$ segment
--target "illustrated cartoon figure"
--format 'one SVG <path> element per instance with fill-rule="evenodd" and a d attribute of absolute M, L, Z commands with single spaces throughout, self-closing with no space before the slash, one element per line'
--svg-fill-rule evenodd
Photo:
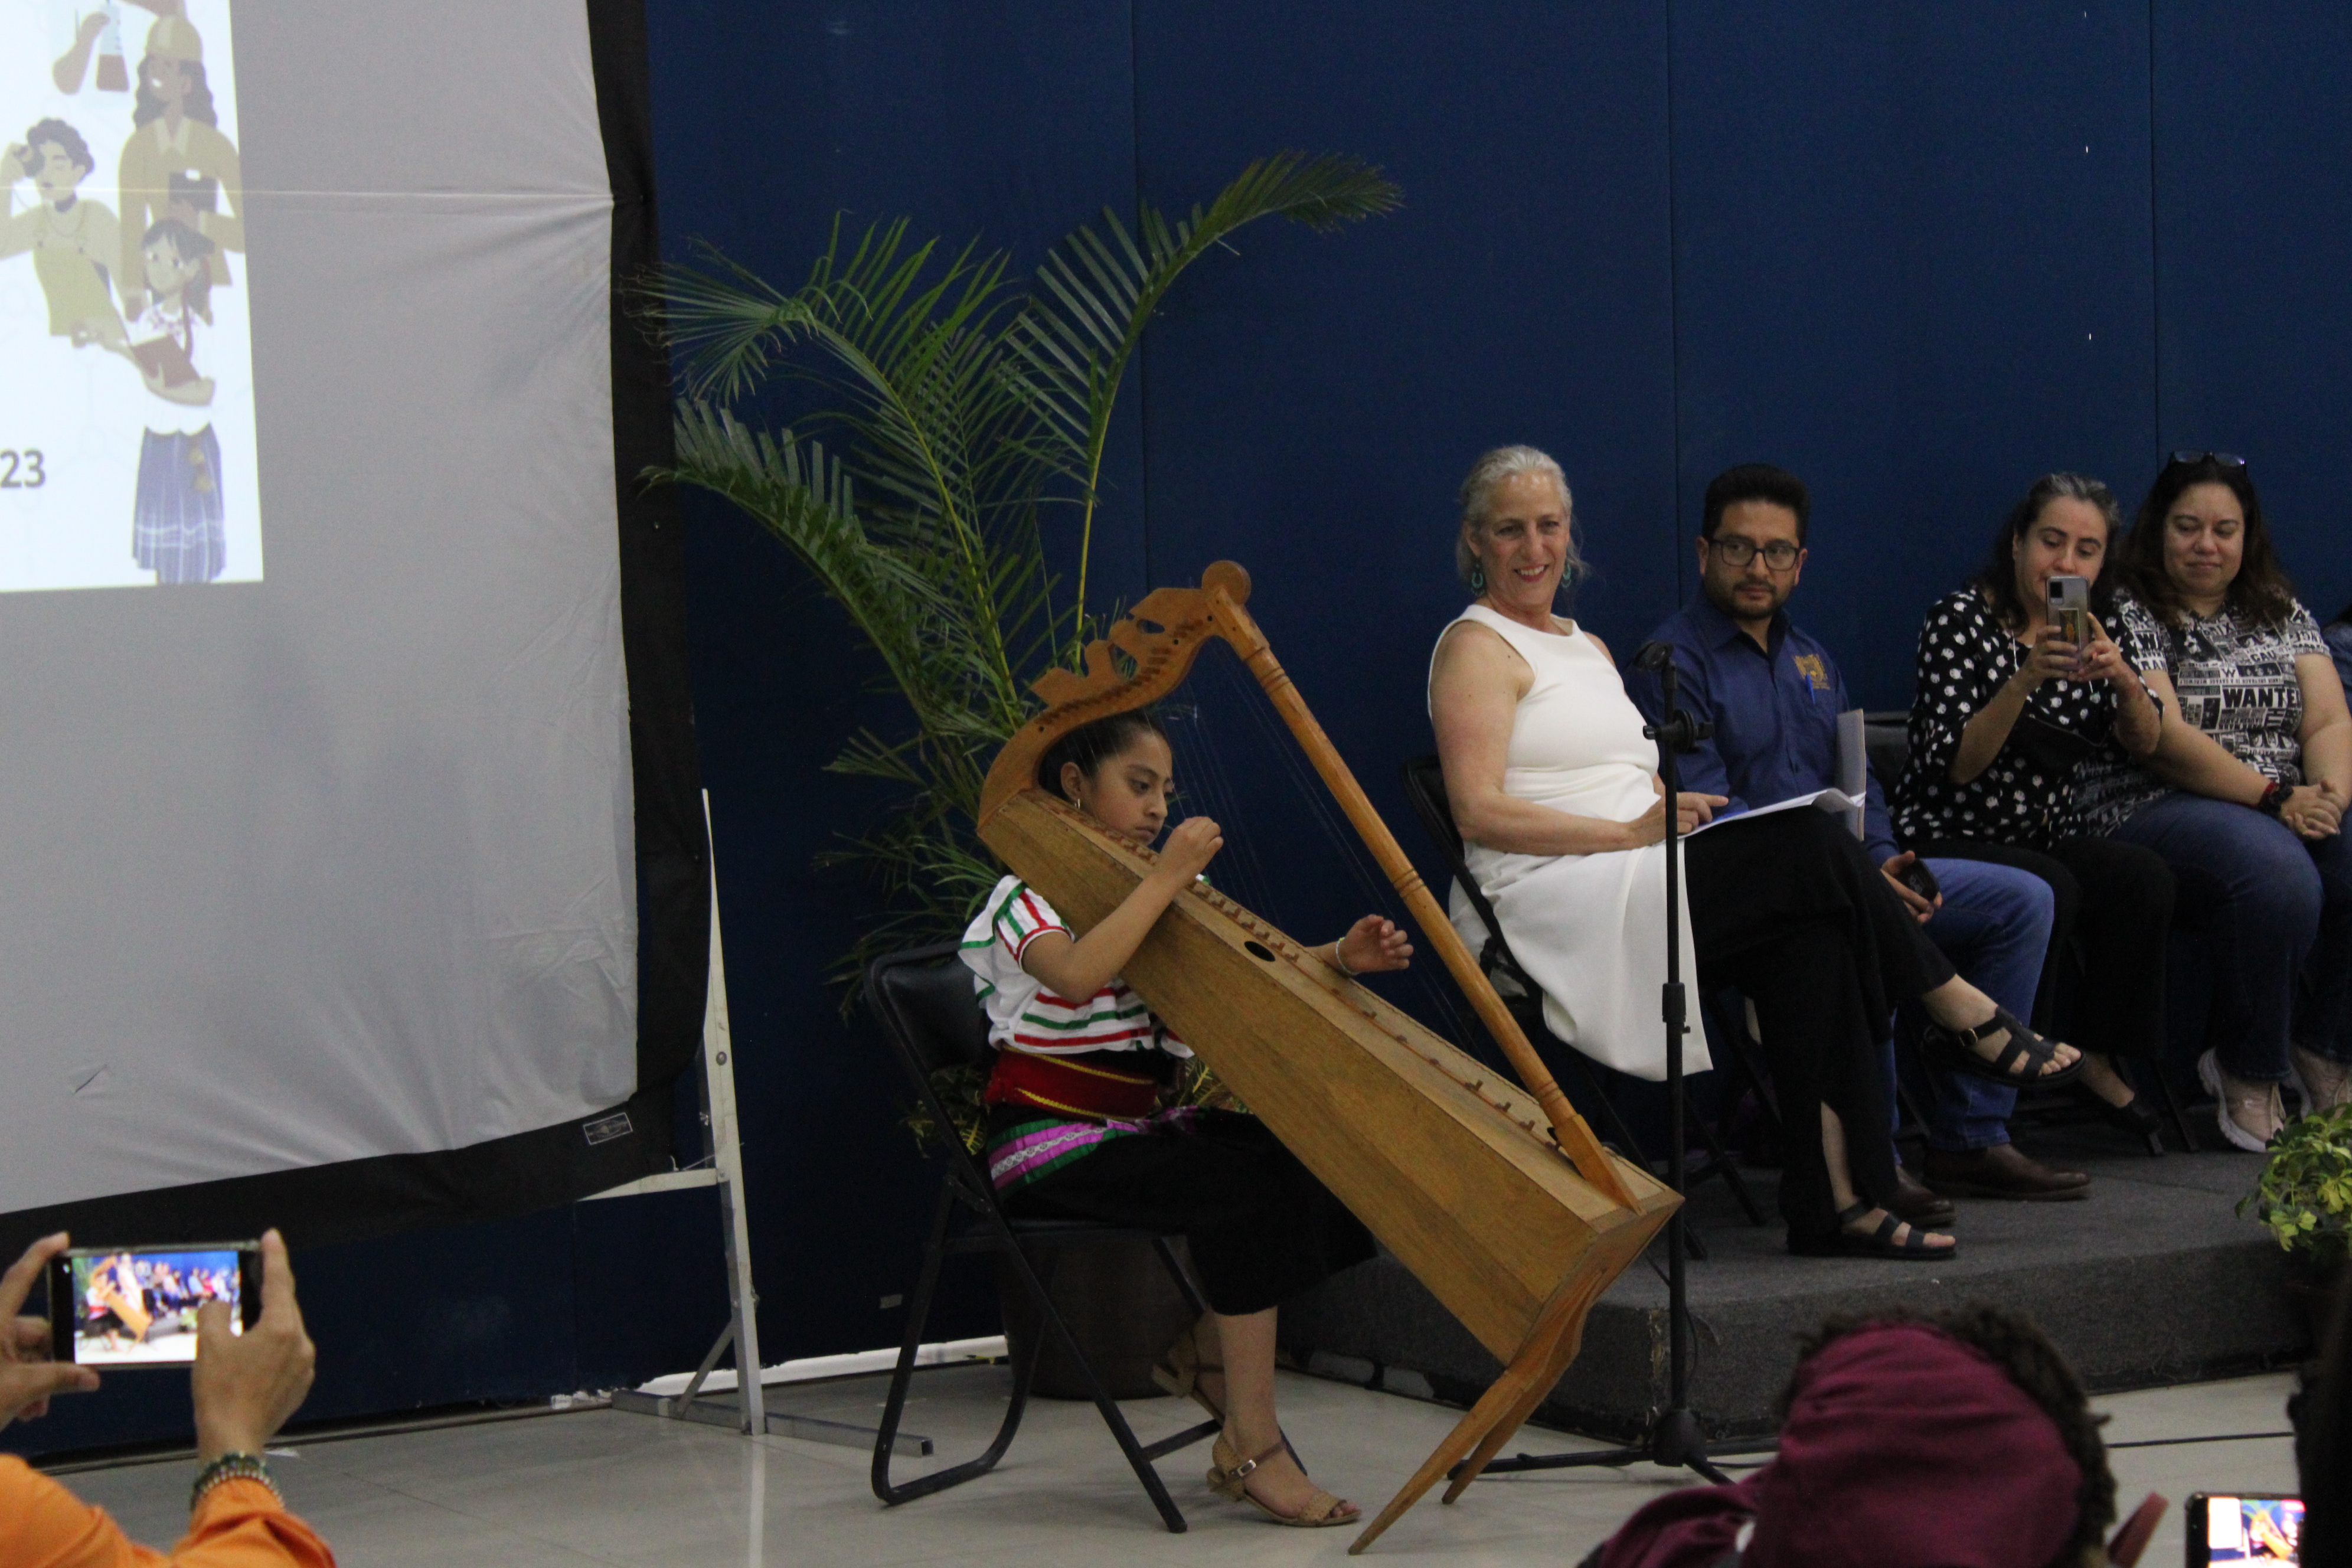
<path fill-rule="evenodd" d="M 87 142 L 67 122 L 54 118 L 39 121 L 26 131 L 25 142 L 0 151 L 0 179 L 12 187 L 18 180 L 32 180 L 39 195 L 36 205 L 0 223 L 0 259 L 29 252 L 48 306 L 50 334 L 70 338 L 77 348 L 96 343 L 118 353 L 127 353 L 127 335 L 113 300 L 110 271 L 122 255 L 119 221 L 104 204 L 78 196 L 78 187 L 95 167 Z"/>
<path fill-rule="evenodd" d="M 113 0 L 100 0 L 95 4 L 74 0 L 50 0 L 60 35 L 70 40 L 52 67 L 52 81 L 59 92 L 69 95 L 79 92 L 93 51 L 98 55 L 97 86 L 101 91 L 121 92 L 129 90 L 130 83 L 124 61 L 119 13 Z M 177 11 L 179 0 L 133 0 L 160 14 Z"/>
<path fill-rule="evenodd" d="M 214 248 L 210 241 L 177 220 L 168 218 L 152 225 L 144 235 L 140 254 L 146 304 L 134 325 L 130 354 L 139 364 L 149 390 L 171 401 L 195 405 L 210 404 L 215 392 L 215 382 L 199 374 L 194 364 L 195 318 L 209 315 L 204 301 L 210 286 L 205 264 Z"/>
<path fill-rule="evenodd" d="M 216 115 L 202 61 L 202 43 L 194 28 L 182 16 L 168 14 L 153 24 L 139 70 L 132 131 L 120 160 L 120 195 L 123 205 L 121 272 L 124 317 L 136 319 L 146 306 L 141 291 L 143 237 L 156 222 L 175 217 L 210 243 L 205 268 L 209 284 L 225 285 L 232 280 L 220 252 L 244 250 L 241 171 L 236 145 L 216 128 Z M 184 199 L 176 216 L 173 205 L 173 175 L 183 176 L 182 194 L 196 188 L 188 180 L 211 180 L 217 210 L 207 211 Z"/>

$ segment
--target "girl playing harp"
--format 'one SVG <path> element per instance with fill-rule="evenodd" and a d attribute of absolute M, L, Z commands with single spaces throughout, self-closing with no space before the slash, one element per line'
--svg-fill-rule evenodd
<path fill-rule="evenodd" d="M 1160 1069 L 1191 1054 L 1118 974 L 1171 900 L 1194 880 L 1223 845 L 1215 822 L 1192 816 L 1171 832 L 1155 868 L 1108 917 L 1077 938 L 1034 888 L 1009 875 L 992 891 L 964 936 L 962 952 L 989 1016 L 998 1055 L 986 1090 L 989 1174 L 1012 1212 L 1032 1216 L 1081 1219 L 1185 1234 L 1210 1314 L 1172 1345 L 1154 1378 L 1224 1422 L 1207 1479 L 1220 1496 L 1250 1502 L 1281 1523 L 1312 1527 L 1350 1523 L 1360 1510 L 1311 1483 L 1285 1446 L 1274 1404 L 1276 1303 L 1374 1254 L 1370 1235 L 1259 1121 L 1243 1113 L 1191 1107 L 1159 1112 Z M 1062 736 L 1040 759 L 1036 782 L 1124 839 L 1149 847 L 1164 829 L 1171 784 L 1171 748 L 1150 712 L 1127 710 Z M 1405 968 L 1412 950 L 1403 931 L 1370 914 L 1317 954 L 1346 974 Z"/>

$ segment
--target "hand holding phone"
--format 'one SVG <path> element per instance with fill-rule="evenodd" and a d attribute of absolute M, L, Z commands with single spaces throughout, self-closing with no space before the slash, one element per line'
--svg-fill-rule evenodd
<path fill-rule="evenodd" d="M 2077 574 L 2053 574 L 2046 582 L 2050 622 L 2058 628 L 2063 640 L 2074 647 L 2076 669 L 2080 668 L 2083 651 L 2093 642 L 2088 579 Z"/>
<path fill-rule="evenodd" d="M 58 1393 L 90 1392 L 99 1387 L 99 1375 L 85 1368 L 50 1360 L 50 1325 L 41 1319 L 24 1315 L 23 1310 L 33 1285 L 47 1268 L 51 1258 L 67 1247 L 69 1238 L 60 1232 L 37 1242 L 0 1278 L 0 1427 L 16 1419 L 34 1420 L 47 1414 L 50 1396 Z"/>
<path fill-rule="evenodd" d="M 247 1298 L 246 1332 L 238 1334 L 236 1317 L 225 1303 L 210 1303 L 200 1311 L 200 1352 L 190 1377 L 199 1459 L 207 1462 L 227 1452 L 258 1453 L 300 1405 L 312 1383 L 316 1351 L 308 1337 L 296 1299 L 294 1279 L 282 1238 L 274 1228 L 264 1233 L 259 1244 L 257 1289 Z M 257 1315 L 250 1307 L 256 1296 L 261 1302 Z"/>
<path fill-rule="evenodd" d="M 259 1317 L 261 1244 L 250 1241 L 152 1247 L 61 1247 L 47 1258 L 53 1358 L 61 1363 L 122 1369 L 187 1366 L 198 1357 L 198 1310 L 212 1303 L 227 1309 L 229 1333 L 240 1333 Z"/>

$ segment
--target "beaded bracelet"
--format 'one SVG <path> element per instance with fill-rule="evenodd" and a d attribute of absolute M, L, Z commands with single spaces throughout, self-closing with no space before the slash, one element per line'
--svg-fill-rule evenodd
<path fill-rule="evenodd" d="M 266 1487 L 283 1507 L 283 1495 L 271 1477 L 265 1460 L 260 1455 L 233 1451 L 221 1455 L 200 1471 L 192 1488 L 190 1511 L 194 1512 L 211 1490 L 230 1479 L 256 1480 Z"/>

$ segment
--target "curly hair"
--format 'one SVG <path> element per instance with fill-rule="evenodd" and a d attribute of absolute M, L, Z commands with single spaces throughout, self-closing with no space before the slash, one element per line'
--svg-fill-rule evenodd
<path fill-rule="evenodd" d="M 95 170 L 96 163 L 86 141 L 71 125 L 58 118 L 45 118 L 30 127 L 25 134 L 25 144 L 37 154 L 41 146 L 46 143 L 60 147 L 69 162 L 80 169 L 85 176 Z"/>
<path fill-rule="evenodd" d="M 2259 494 L 2244 463 L 2225 465 L 2208 453 L 2190 461 L 2170 460 L 2154 481 L 2118 553 L 2122 584 L 2168 626 L 2182 626 L 2184 607 L 2164 563 L 2165 533 L 2169 511 L 2186 491 L 2200 485 L 2219 484 L 2232 491 L 2244 513 L 2240 568 L 2227 591 L 2228 605 L 2264 626 L 2282 626 L 2293 616 L 2295 602 L 2293 583 L 2278 560 L 2267 526 Z"/>
<path fill-rule="evenodd" d="M 1925 1313 L 1896 1306 L 1866 1314 L 1832 1316 L 1815 1335 L 1801 1336 L 1799 1370 L 1828 1346 L 1862 1329 L 1894 1324 L 1917 1324 L 1937 1330 L 1986 1354 L 2048 1415 L 2082 1475 L 2075 1531 L 2048 1568 L 2103 1561 L 2105 1532 L 2116 1521 L 2116 1484 L 2099 1431 L 2106 1417 L 2093 1414 L 2080 1379 L 2044 1331 L 2026 1316 L 1990 1303 L 1971 1303 L 1956 1310 Z M 1784 1424 L 1799 1387 L 1794 1373 L 1776 1404 L 1775 1417 Z"/>

